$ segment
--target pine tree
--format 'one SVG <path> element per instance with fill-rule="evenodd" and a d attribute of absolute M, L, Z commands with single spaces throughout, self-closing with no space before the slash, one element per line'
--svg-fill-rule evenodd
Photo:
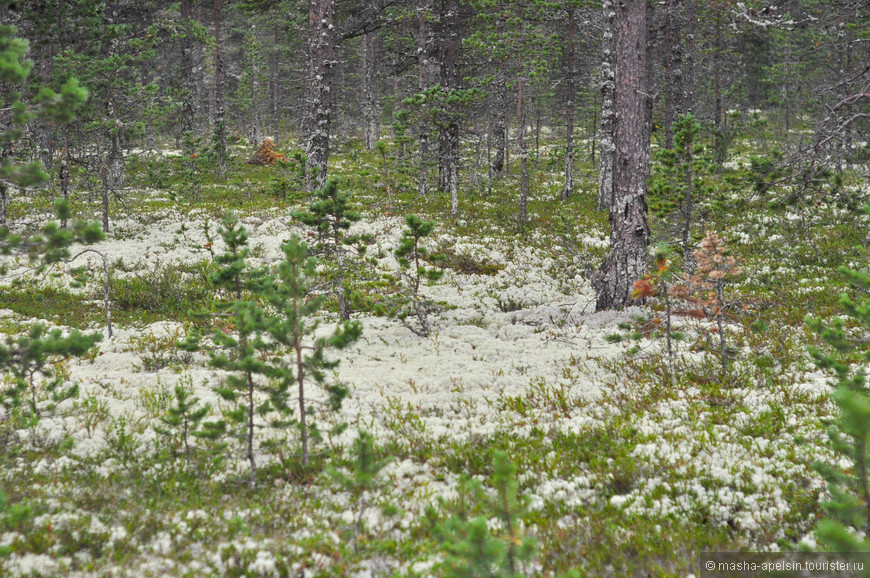
<path fill-rule="evenodd" d="M 53 362 L 69 356 L 81 357 L 103 337 L 99 333 L 85 334 L 75 330 L 65 336 L 60 329 L 49 330 L 41 323 L 31 325 L 27 335 L 7 336 L 5 344 L 0 343 L 0 374 L 7 375 L 6 384 L 3 388 L 0 402 L 8 412 L 17 412 L 24 417 L 36 421 L 44 411 L 51 411 L 62 401 L 76 396 L 78 392 L 77 384 L 65 386 L 64 376 L 58 371 Z M 44 388 L 48 400 L 39 395 L 39 385 Z"/>
<path fill-rule="evenodd" d="M 16 26 L 0 25 L 0 104 L 0 152 L 0 252 L 5 245 L 4 237 L 9 235 L 5 228 L 9 186 L 25 187 L 36 185 L 48 180 L 48 176 L 39 162 L 24 164 L 15 162 L 16 145 L 23 135 L 23 126 L 39 118 L 59 123 L 67 123 L 72 120 L 74 111 L 87 99 L 88 92 L 80 86 L 77 78 L 70 78 L 62 85 L 58 93 L 45 86 L 33 91 L 35 96 L 27 103 L 20 92 L 8 88 L 22 85 L 27 81 L 34 63 L 26 57 L 29 45 L 27 40 L 18 37 Z"/>
<path fill-rule="evenodd" d="M 351 308 L 350 290 L 348 284 L 348 269 L 359 265 L 352 262 L 353 253 L 361 254 L 365 247 L 359 244 L 360 238 L 347 235 L 351 225 L 362 218 L 352 205 L 350 195 L 339 190 L 337 180 L 329 178 L 323 188 L 314 192 L 314 198 L 306 211 L 293 211 L 293 217 L 306 225 L 315 229 L 318 234 L 317 252 L 325 256 L 335 268 L 329 275 L 329 281 L 336 296 L 341 319 L 345 321 L 350 320 Z M 358 245 L 356 251 L 350 248 L 354 244 Z"/>
<path fill-rule="evenodd" d="M 219 268 L 209 278 L 212 284 L 229 292 L 232 299 L 216 306 L 221 312 L 214 316 L 220 320 L 222 327 L 214 331 L 212 338 L 218 350 L 210 351 L 210 366 L 228 372 L 226 382 L 215 390 L 220 397 L 232 405 L 225 413 L 225 420 L 206 424 L 210 437 L 215 438 L 228 427 L 232 435 L 242 440 L 250 469 L 250 485 L 256 486 L 255 434 L 257 427 L 255 419 L 273 417 L 269 425 L 286 428 L 285 417 L 288 413 L 286 389 L 267 381 L 268 367 L 262 355 L 272 353 L 276 345 L 264 339 L 268 324 L 267 315 L 255 301 L 244 299 L 249 291 L 255 294 L 263 291 L 266 280 L 264 272 L 251 266 L 247 232 L 233 212 L 227 212 L 224 217 L 219 233 L 226 247 L 225 252 L 216 255 L 214 259 Z M 199 349 L 200 335 L 192 334 L 180 347 L 189 350 Z M 266 396 L 265 401 L 259 401 L 260 393 Z"/>
<path fill-rule="evenodd" d="M 829 517 L 818 524 L 816 535 L 830 551 L 845 552 L 870 552 L 870 486 L 870 465 L 868 461 L 868 446 L 870 442 L 870 392 L 867 383 L 865 363 L 870 362 L 870 347 L 865 340 L 853 338 L 847 334 L 844 321 L 836 317 L 829 325 L 818 319 L 807 318 L 807 322 L 834 351 L 830 353 L 811 347 L 810 353 L 819 367 L 833 372 L 837 378 L 837 385 L 832 397 L 841 413 L 828 430 L 832 448 L 851 465 L 817 463 L 813 465 L 825 480 L 832 499 L 824 504 Z M 866 296 L 870 286 L 870 274 L 841 267 L 840 272 L 844 275 L 850 286 L 860 292 L 857 301 L 845 294 L 840 296 L 840 304 L 844 311 L 866 331 L 870 328 L 870 297 Z"/>
<path fill-rule="evenodd" d="M 361 430 L 352 447 L 352 460 L 350 472 L 347 474 L 333 467 L 327 471 L 331 479 L 343 490 L 350 494 L 352 502 L 356 509 L 356 516 L 353 529 L 353 542 L 355 549 L 359 549 L 361 537 L 365 531 L 364 518 L 366 511 L 373 506 L 380 506 L 382 513 L 392 516 L 399 512 L 393 504 L 375 501 L 375 493 L 383 489 L 386 484 L 379 476 L 382 469 L 393 460 L 389 457 L 379 457 L 373 436 L 369 433 Z"/>
<path fill-rule="evenodd" d="M 235 301 L 242 301 L 243 291 L 255 285 L 262 275 L 261 271 L 253 269 L 248 262 L 250 255 L 250 249 L 248 245 L 249 237 L 246 229 L 240 222 L 236 214 L 229 210 L 224 216 L 218 232 L 226 247 L 225 252 L 214 256 L 214 262 L 220 268 L 215 272 L 210 274 L 209 279 L 212 284 L 229 292 Z"/>
<path fill-rule="evenodd" d="M 203 420 L 212 411 L 209 404 L 201 405 L 199 398 L 194 396 L 190 390 L 179 384 L 174 387 L 174 405 L 168 408 L 167 415 L 160 417 L 161 425 L 152 426 L 155 432 L 169 439 L 172 443 L 180 445 L 183 449 L 185 461 L 189 463 L 191 458 L 190 437 L 209 437 L 210 432 L 204 427 Z"/>
<path fill-rule="evenodd" d="M 269 425 L 281 428 L 287 426 L 286 417 L 290 412 L 287 402 L 289 389 L 284 383 L 268 380 L 272 372 L 263 355 L 274 352 L 274 344 L 264 339 L 269 324 L 265 314 L 253 301 L 234 301 L 229 310 L 232 330 L 225 333 L 221 330 L 215 331 L 213 339 L 218 350 L 211 352 L 210 366 L 227 372 L 225 383 L 214 390 L 220 397 L 232 405 L 224 412 L 226 425 L 232 436 L 242 439 L 250 469 L 250 486 L 256 486 L 255 435 L 257 428 L 256 419 L 274 418 Z"/>
<path fill-rule="evenodd" d="M 435 225 L 434 221 L 424 221 L 416 215 L 407 215 L 406 220 L 407 227 L 403 232 L 395 252 L 402 274 L 402 279 L 405 302 L 397 308 L 396 314 L 413 333 L 427 338 L 430 331 L 428 315 L 437 310 L 434 302 L 420 295 L 420 285 L 425 280 L 433 282 L 441 278 L 443 270 L 436 267 L 426 267 L 424 259 L 437 260 L 437 256 L 429 255 L 428 251 L 420 242 L 432 234 Z M 412 314 L 418 319 L 419 327 L 412 326 L 406 319 Z"/>
<path fill-rule="evenodd" d="M 277 277 L 270 282 L 264 293 L 268 303 L 278 312 L 267 321 L 267 329 L 270 339 L 290 353 L 290 358 L 278 355 L 271 360 L 265 372 L 282 392 L 287 392 L 293 385 L 297 386 L 299 415 L 298 422 L 301 439 L 303 465 L 308 465 L 310 456 L 310 438 L 318 439 L 316 424 L 309 423 L 308 415 L 313 412 L 306 405 L 306 385 L 312 382 L 327 392 L 329 407 L 336 412 L 349 391 L 341 383 L 328 381 L 326 372 L 338 366 L 339 361 L 330 361 L 325 356 L 329 349 L 342 349 L 350 345 L 360 337 L 362 328 L 358 322 L 341 322 L 330 336 L 314 338 L 314 334 L 319 326 L 319 320 L 314 317 L 322 308 L 324 297 L 320 295 L 310 295 L 311 281 L 315 273 L 316 259 L 307 257 L 307 246 L 294 234 L 283 246 L 285 258 L 279 265 Z"/>
<path fill-rule="evenodd" d="M 534 554 L 535 544 L 533 540 L 523 536 L 520 527 L 522 517 L 525 513 L 527 499 L 520 494 L 516 477 L 517 467 L 504 452 L 496 452 L 491 484 L 495 490 L 495 497 L 490 497 L 478 480 L 460 479 L 459 498 L 455 514 L 441 523 L 433 506 L 427 507 L 425 514 L 434 535 L 441 544 L 445 557 L 438 567 L 451 577 L 481 578 L 485 577 L 514 578 L 522 576 L 521 566 L 531 560 Z M 500 528 L 494 531 L 489 528 L 488 521 L 492 516 L 501 520 Z"/>
<path fill-rule="evenodd" d="M 651 211 L 661 218 L 665 218 L 670 214 L 677 213 L 679 217 L 678 230 L 684 262 L 683 269 L 687 274 L 694 274 L 696 266 L 692 247 L 693 243 L 692 232 L 696 205 L 707 189 L 706 181 L 711 169 L 711 161 L 705 153 L 703 145 L 697 142 L 701 127 L 691 114 L 682 115 L 675 124 L 674 149 L 660 149 L 658 156 L 661 168 L 652 179 L 650 195 Z"/>
<path fill-rule="evenodd" d="M 655 266 L 655 270 L 647 274 L 641 279 L 635 282 L 632 297 L 636 299 L 645 299 L 651 297 L 660 297 L 664 303 L 665 309 L 665 332 L 667 349 L 669 376 L 671 380 L 675 379 L 673 340 L 676 336 L 672 330 L 672 308 L 671 293 L 675 278 L 670 247 L 661 242 L 655 249 L 653 254 Z"/>

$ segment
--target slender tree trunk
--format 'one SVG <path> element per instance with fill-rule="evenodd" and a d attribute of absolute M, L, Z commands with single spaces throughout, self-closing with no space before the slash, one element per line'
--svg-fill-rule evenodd
<path fill-rule="evenodd" d="M 202 43 L 196 43 L 193 48 L 194 67 L 195 111 L 199 116 L 202 121 L 208 120 L 210 124 L 213 120 L 213 113 L 206 84 L 205 71 L 206 57 L 204 48 Z M 197 14 L 196 19 L 200 25 L 203 21 L 202 10 L 202 3 L 196 3 Z"/>
<path fill-rule="evenodd" d="M 667 0 L 664 10 L 663 36 L 665 45 L 662 57 L 665 74 L 665 101 L 664 114 L 665 148 L 673 149 L 673 125 L 682 111 L 678 99 L 682 96 L 680 87 L 682 54 L 680 34 L 680 28 L 676 12 L 678 8 L 676 0 Z"/>
<path fill-rule="evenodd" d="M 254 385 L 252 372 L 247 371 L 248 403 L 247 443 L 247 456 L 250 466 L 250 484 L 252 488 L 256 486 L 256 465 L 254 453 L 254 443 L 253 445 L 255 427 L 254 420 L 255 407 L 254 402 Z"/>
<path fill-rule="evenodd" d="M 223 53 L 222 20 L 221 8 L 223 0 L 214 0 L 213 5 L 215 40 L 214 56 L 215 60 L 215 82 L 214 89 L 215 117 L 214 136 L 220 177 L 224 177 L 226 173 L 226 156 L 227 152 L 226 133 L 226 116 L 224 91 L 225 89 Z"/>
<path fill-rule="evenodd" d="M 69 146 L 69 138 L 66 132 L 64 134 L 64 148 L 62 154 L 59 175 L 60 184 L 62 197 L 65 201 L 69 201 L 69 192 L 70 188 L 69 173 L 70 157 Z M 63 229 L 67 228 L 67 220 L 63 219 L 61 223 Z"/>
<path fill-rule="evenodd" d="M 437 54 L 434 48 L 434 37 L 431 20 L 433 14 L 430 0 L 420 0 L 418 7 L 418 22 L 419 26 L 418 49 L 418 88 L 419 92 L 425 91 L 435 83 L 439 68 L 436 60 Z M 425 120 L 420 122 L 419 131 L 419 158 L 418 191 L 421 196 L 427 196 L 429 189 L 429 178 L 430 149 L 429 134 L 432 129 L 431 123 Z"/>
<path fill-rule="evenodd" d="M 362 96 L 363 102 L 363 137 L 365 148 L 372 151 L 380 137 L 380 117 L 376 94 L 378 57 L 376 53 L 376 38 L 374 32 L 363 35 L 363 92 Z"/>
<path fill-rule="evenodd" d="M 575 85 L 575 27 L 574 23 L 575 7 L 573 3 L 569 2 L 567 7 L 568 25 L 568 40 L 566 48 L 567 56 L 566 87 L 566 142 L 565 147 L 566 153 L 565 176 L 565 183 L 561 195 L 561 200 L 566 200 L 573 192 L 574 133 L 575 103 L 576 94 Z"/>
<path fill-rule="evenodd" d="M 691 144 L 687 146 L 685 164 L 685 181 L 684 185 L 685 189 L 683 206 L 684 216 L 684 221 L 682 235 L 683 255 L 684 259 L 683 268 L 684 272 L 688 275 L 693 275 L 695 272 L 696 264 L 692 248 L 692 239 L 691 235 L 693 208 L 694 201 L 693 196 L 694 173 L 693 170 L 693 154 L 694 138 Z"/>
<path fill-rule="evenodd" d="M 496 89 L 496 93 L 494 107 L 495 108 L 493 133 L 494 137 L 494 147 L 495 151 L 492 163 L 493 169 L 496 174 L 501 174 L 506 168 L 507 114 L 507 96 L 503 80 L 501 80 L 501 70 L 502 66 L 500 63 Z"/>
<path fill-rule="evenodd" d="M 185 143 L 184 134 L 193 132 L 195 111 L 194 106 L 195 83 L 193 75 L 191 23 L 191 0 L 181 0 L 181 24 L 185 31 L 184 35 L 181 40 L 180 55 L 180 75 L 182 80 L 181 93 L 181 103 L 180 124 L 182 143 Z M 193 151 L 185 144 L 182 156 L 189 158 Z"/>
<path fill-rule="evenodd" d="M 517 100 L 518 133 L 517 142 L 519 151 L 521 168 L 520 187 L 520 211 L 519 218 L 520 226 L 523 227 L 528 223 L 527 207 L 529 187 L 528 166 L 528 150 L 525 138 L 526 113 L 524 107 L 524 83 L 522 55 L 522 32 L 520 32 L 520 39 L 517 44 L 517 65 L 519 73 L 518 83 Z"/>
<path fill-rule="evenodd" d="M 649 237 L 646 197 L 646 171 L 649 155 L 649 141 L 647 137 L 647 117 L 650 111 L 646 92 L 646 80 L 647 16 L 645 0 L 623 0 L 616 8 L 615 20 L 616 26 L 615 60 L 616 64 L 615 86 L 616 120 L 613 183 L 613 201 L 610 206 L 611 239 L 608 259 L 592 277 L 597 296 L 596 306 L 598 310 L 623 307 L 634 303 L 632 296 L 634 282 L 647 272 L 647 249 Z"/>
<path fill-rule="evenodd" d="M 263 142 L 265 138 L 263 124 L 260 111 L 264 100 L 260 83 L 260 69 L 259 64 L 260 52 L 258 48 L 257 27 L 256 19 L 252 18 L 251 23 L 251 48 L 250 52 L 251 66 L 251 132 L 250 139 L 253 145 L 256 146 Z"/>
<path fill-rule="evenodd" d="M 334 41 L 334 0 L 309 0 L 309 55 L 306 148 L 308 170 L 306 187 L 310 192 L 325 185 L 328 170 L 329 142 L 332 116 L 331 69 L 333 63 Z"/>
<path fill-rule="evenodd" d="M 697 22 L 697 14 L 698 0 L 686 0 L 686 22 L 685 31 L 686 43 L 682 86 L 684 91 L 682 98 L 684 113 L 692 113 L 694 110 L 695 92 L 695 63 L 697 56 L 696 40 Z"/>
<path fill-rule="evenodd" d="M 439 58 L 441 85 L 445 91 L 451 92 L 459 88 L 459 54 L 460 48 L 459 25 L 460 0 L 442 0 L 438 36 L 439 44 Z M 459 173 L 458 169 L 459 157 L 459 126 L 455 111 L 449 110 L 444 113 L 440 126 L 439 141 L 439 189 L 451 195 L 451 216 L 458 215 Z M 456 105 L 447 105 L 450 109 Z"/>
<path fill-rule="evenodd" d="M 606 210 L 612 205 L 614 190 L 613 178 L 615 114 L 615 41 L 614 37 L 616 12 L 613 0 L 604 0 L 603 9 L 604 14 L 603 18 L 604 28 L 602 43 L 601 85 L 602 100 L 600 150 L 598 210 Z"/>
<path fill-rule="evenodd" d="M 722 18 L 721 11 L 717 9 L 715 17 L 715 45 L 713 53 L 714 60 L 713 64 L 714 88 L 714 138 L 715 160 L 717 164 L 721 165 L 724 161 L 724 130 L 722 124 L 722 114 L 723 110 L 722 97 L 721 74 L 722 29 Z"/>

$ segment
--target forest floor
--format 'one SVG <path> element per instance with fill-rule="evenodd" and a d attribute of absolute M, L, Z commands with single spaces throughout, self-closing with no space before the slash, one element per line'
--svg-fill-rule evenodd
<path fill-rule="evenodd" d="M 247 485 L 247 461 L 234 442 L 222 456 L 185 460 L 154 430 L 173 402 L 173 388 L 180 383 L 217 411 L 223 403 L 213 391 L 226 374 L 208 366 L 208 355 L 175 348 L 196 322 L 188 312 L 214 296 L 206 281 L 222 212 L 234 210 L 249 231 L 255 263 L 273 267 L 281 258 L 281 244 L 294 231 L 307 235 L 289 214 L 303 199 L 281 201 L 270 192 L 272 169 L 236 164 L 227 183 L 205 183 L 195 203 L 183 184 L 160 175 L 172 160 L 143 156 L 133 161 L 123 204 L 116 204 L 112 232 L 95 248 L 108 254 L 113 265 L 114 336 L 106 336 L 101 307 L 101 265 L 92 254 L 37 275 L 26 261 L 9 258 L 0 290 L 0 333 L 15 337 L 38 319 L 52 326 L 103 331 L 103 339 L 87 356 L 54 364 L 67 381 L 79 383 L 80 393 L 34 424 L 15 426 L 4 414 L 0 490 L 10 507 L 0 526 L 0 574 L 15 576 L 427 576 L 444 574 L 445 551 L 434 528 L 452 516 L 485 516 L 493 540 L 534 539 L 534 555 L 520 566 L 523 575 L 621 575 L 686 576 L 697 572 L 697 555 L 704 550 L 778 550 L 813 544 L 812 533 L 826 493 L 812 462 L 834 460 L 824 425 L 835 415 L 827 375 L 814 367 L 806 346 L 819 342 L 803 319 L 837 314 L 838 265 L 861 266 L 862 223 L 853 213 L 832 203 L 805 209 L 754 198 L 739 156 L 717 178 L 731 192 L 701 201 L 702 208 L 730 202 L 728 211 L 707 221 L 744 260 L 744 274 L 726 288 L 733 307 L 726 333 L 732 356 L 727 371 L 720 366 L 717 337 L 709 320 L 678 318 L 677 375 L 669 378 L 658 305 L 596 314 L 589 273 L 607 253 L 606 216 L 596 211 L 591 169 L 572 198 L 560 204 L 558 166 L 541 164 L 531 198 L 529 227 L 517 229 L 517 188 L 512 176 L 463 196 L 458 219 L 446 217 L 449 199 L 421 199 L 383 175 L 371 153 L 345 150 L 332 165 L 364 213 L 351 231 L 372 234 L 376 267 L 392 273 L 405 213 L 417 213 L 439 221 L 429 246 L 452 255 L 444 276 L 421 291 L 444 306 L 427 338 L 415 335 L 398 320 L 359 312 L 363 338 L 338 355 L 337 377 L 351 390 L 339 413 L 316 412 L 323 436 L 307 468 L 297 460 L 295 437 L 280 448 L 259 447 L 257 488 Z M 519 467 L 516 479 L 528 505 L 512 538 L 489 501 L 463 492 L 465 476 L 477 480 L 494 497 L 493 462 L 501 450 Z M 335 471 L 353 471 L 352 443 L 362 429 L 373 434 L 378 455 L 389 458 L 369 492 L 353 492 Z M 324 331 L 338 320 L 334 311 L 323 311 Z M 654 233 L 664 238 L 665 224 L 653 220 Z"/>

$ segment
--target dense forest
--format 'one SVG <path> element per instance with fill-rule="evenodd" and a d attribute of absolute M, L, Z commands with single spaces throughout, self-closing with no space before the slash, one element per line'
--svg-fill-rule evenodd
<path fill-rule="evenodd" d="M 703 567 L 705 552 L 768 552 L 782 557 L 870 551 L 870 395 L 864 366 L 870 358 L 870 5 L 867 0 L 364 0 L 179 0 L 5 0 L 0 8 L 0 574 L 12 576 L 735 576 Z"/>

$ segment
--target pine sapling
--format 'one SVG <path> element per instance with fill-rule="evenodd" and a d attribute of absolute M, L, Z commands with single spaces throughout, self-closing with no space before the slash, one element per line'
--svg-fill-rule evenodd
<path fill-rule="evenodd" d="M 315 191 L 313 200 L 306 211 L 296 211 L 291 214 L 302 223 L 315 229 L 319 240 L 315 250 L 329 260 L 335 268 L 329 280 L 337 299 L 339 314 L 342 320 L 346 321 L 350 319 L 351 307 L 348 285 L 348 269 L 354 265 L 351 261 L 352 246 L 361 239 L 349 236 L 348 231 L 352 224 L 360 220 L 362 216 L 352 206 L 350 195 L 339 190 L 337 181 L 329 178 L 322 189 Z M 361 254 L 364 250 L 356 249 Z"/>
<path fill-rule="evenodd" d="M 314 338 L 314 334 L 320 324 L 315 315 L 322 309 L 324 296 L 310 296 L 310 284 L 315 272 L 316 259 L 307 257 L 307 246 L 295 234 L 283 246 L 285 259 L 279 264 L 277 277 L 271 281 L 265 293 L 267 301 L 278 312 L 266 322 L 268 334 L 272 341 L 286 350 L 291 355 L 274 357 L 265 368 L 266 373 L 282 391 L 288 391 L 294 384 L 298 392 L 298 425 L 300 432 L 302 451 L 302 463 L 307 466 L 310 458 L 310 447 L 309 438 L 318 433 L 314 424 L 309 424 L 308 415 L 311 411 L 306 405 L 306 384 L 313 382 L 328 393 L 330 409 L 337 411 L 348 391 L 342 384 L 328 381 L 326 372 L 335 368 L 340 362 L 327 360 L 325 354 L 330 349 L 344 349 L 360 337 L 362 328 L 358 322 L 341 322 L 330 336 Z"/>
<path fill-rule="evenodd" d="M 674 278 L 674 272 L 672 268 L 671 250 L 666 244 L 660 243 L 654 250 L 655 271 L 647 274 L 641 279 L 635 282 L 632 298 L 637 299 L 645 299 L 651 297 L 660 297 L 665 304 L 665 332 L 667 348 L 669 376 L 672 382 L 675 378 L 673 338 L 672 324 L 671 285 Z"/>
<path fill-rule="evenodd" d="M 438 309 L 432 301 L 421 296 L 420 289 L 421 283 L 425 280 L 432 282 L 439 280 L 443 274 L 443 270 L 436 267 L 426 267 L 425 262 L 426 257 L 432 260 L 437 256 L 430 256 L 427 249 L 420 242 L 432 234 L 435 225 L 434 221 L 424 221 L 416 215 L 407 215 L 406 220 L 407 229 L 403 230 L 398 247 L 395 252 L 401 271 L 407 305 L 399 309 L 398 316 L 412 332 L 423 337 L 428 337 L 430 330 L 428 315 Z M 410 325 L 407 319 L 413 313 L 416 317 L 420 328 Z"/>
<path fill-rule="evenodd" d="M 203 420 L 212 411 L 209 404 L 201 405 L 199 399 L 192 394 L 190 390 L 180 384 L 175 386 L 174 393 L 174 404 L 168 408 L 166 415 L 160 418 L 161 425 L 154 425 L 153 429 L 160 435 L 165 437 L 173 443 L 179 443 L 183 449 L 185 461 L 189 463 L 191 458 L 190 443 L 190 437 L 208 437 L 208 432 L 203 427 Z"/>
<path fill-rule="evenodd" d="M 496 452 L 492 484 L 496 496 L 490 497 L 479 481 L 461 477 L 458 490 L 459 498 L 455 508 L 456 513 L 445 521 L 441 522 L 434 507 L 427 507 L 425 515 L 433 534 L 441 543 L 445 559 L 438 565 L 448 576 L 471 577 L 489 576 L 511 578 L 522 576 L 522 565 L 531 561 L 535 550 L 534 540 L 523 536 L 520 528 L 522 517 L 527 510 L 527 499 L 519 493 L 515 466 L 504 452 Z M 493 517 L 499 518 L 502 527 L 495 531 L 490 530 L 488 520 Z M 441 506 L 445 507 L 445 502 L 440 500 Z"/>
<path fill-rule="evenodd" d="M 810 353 L 819 367 L 834 372 L 838 381 L 832 397 L 841 413 L 828 431 L 833 449 L 850 463 L 851 467 L 817 462 L 814 466 L 826 481 L 832 499 L 823 505 L 828 513 L 828 518 L 819 523 L 815 534 L 830 551 L 845 552 L 870 552 L 870 464 L 868 460 L 868 446 L 870 442 L 870 390 L 867 385 L 867 369 L 863 364 L 870 361 L 870 348 L 866 339 L 852 337 L 847 334 L 844 321 L 836 317 L 829 325 L 820 320 L 807 318 L 807 322 L 834 351 L 830 353 L 811 347 Z M 857 321 L 865 332 L 870 330 L 870 297 L 866 296 L 870 286 L 870 273 L 843 268 L 839 269 L 851 286 L 859 291 L 861 296 L 857 302 L 844 293 L 840 298 L 841 306 L 851 318 Z"/>
<path fill-rule="evenodd" d="M 356 508 L 356 514 L 353 531 L 353 542 L 355 550 L 359 549 L 360 539 L 365 530 L 364 524 L 365 514 L 370 507 L 379 505 L 383 514 L 393 516 L 398 513 L 398 509 L 390 503 L 378 503 L 375 498 L 375 493 L 384 488 L 385 483 L 378 478 L 382 468 L 392 461 L 389 457 L 379 457 L 373 436 L 367 432 L 361 430 L 358 436 L 354 441 L 352 452 L 352 468 L 348 474 L 334 468 L 328 469 L 328 474 L 337 485 L 344 491 L 350 494 L 352 501 Z"/>
<path fill-rule="evenodd" d="M 684 275 L 683 282 L 672 287 L 671 295 L 700 308 L 682 312 L 690 315 L 711 318 L 715 320 L 719 337 L 719 352 L 723 373 L 727 368 L 729 354 L 725 333 L 726 308 L 730 305 L 725 298 L 725 287 L 729 279 L 743 273 L 739 258 L 728 255 L 723 238 L 709 231 L 701 243 L 701 248 L 693 252 L 697 265 L 698 274 L 694 276 Z"/>
<path fill-rule="evenodd" d="M 225 413 L 229 425 L 243 441 L 250 468 L 250 483 L 253 488 L 256 484 L 255 435 L 257 428 L 255 421 L 256 417 L 264 418 L 273 412 L 278 413 L 280 427 L 281 418 L 288 413 L 286 389 L 263 383 L 257 376 L 269 376 L 268 364 L 263 360 L 264 354 L 273 352 L 274 344 L 263 339 L 268 327 L 268 322 L 262 310 L 254 302 L 238 301 L 231 306 L 231 318 L 235 332 L 216 331 L 213 338 L 219 350 L 211 352 L 210 366 L 228 372 L 225 384 L 215 389 L 218 395 L 233 406 Z M 261 402 L 259 393 L 266 394 L 266 399 Z"/>
<path fill-rule="evenodd" d="M 209 275 L 210 282 L 217 287 L 227 290 L 235 301 L 242 301 L 243 291 L 250 288 L 261 275 L 261 272 L 251 267 L 248 261 L 250 257 L 249 239 L 247 231 L 241 224 L 236 214 L 228 211 L 224 216 L 218 231 L 226 247 L 224 252 L 214 256 L 214 262 L 220 268 L 215 272 Z"/>
<path fill-rule="evenodd" d="M 60 402 L 77 396 L 78 388 L 76 384 L 64 387 L 64 377 L 55 367 L 53 361 L 69 356 L 82 357 L 103 337 L 99 333 L 83 334 L 76 330 L 65 336 L 60 329 L 47 330 L 44 325 L 36 323 L 30 326 L 28 334 L 15 337 L 8 336 L 5 344 L 0 344 L 0 373 L 8 375 L 7 385 L 3 388 L 0 402 L 8 412 L 16 412 L 35 423 L 43 411 L 52 411 Z M 41 398 L 38 390 L 41 385 L 48 399 Z"/>

